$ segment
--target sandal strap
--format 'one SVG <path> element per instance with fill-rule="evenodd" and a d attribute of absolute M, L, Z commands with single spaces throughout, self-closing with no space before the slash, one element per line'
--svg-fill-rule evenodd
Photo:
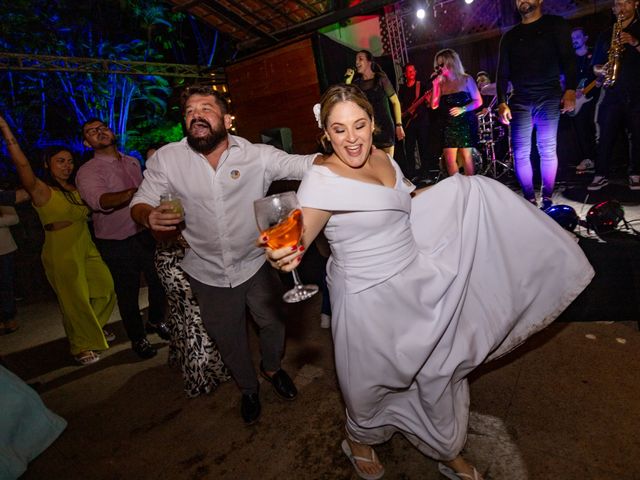
<path fill-rule="evenodd" d="M 370 463 L 376 463 L 376 459 L 374 458 L 368 458 L 352 455 L 351 454 L 351 458 L 357 461 L 365 462 Z"/>
<path fill-rule="evenodd" d="M 471 480 L 479 480 L 480 478 L 479 473 L 474 466 L 473 471 L 473 476 L 468 474 L 456 472 L 456 475 L 460 477 L 461 478 L 467 478 Z"/>
<path fill-rule="evenodd" d="M 81 364 L 85 364 L 92 361 L 100 358 L 98 354 L 93 351 L 89 350 L 90 351 L 83 352 L 80 354 L 75 356 L 76 361 L 77 361 Z"/>

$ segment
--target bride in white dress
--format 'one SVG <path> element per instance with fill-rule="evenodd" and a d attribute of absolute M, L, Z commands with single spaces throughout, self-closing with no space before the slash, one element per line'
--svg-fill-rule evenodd
<path fill-rule="evenodd" d="M 572 236 L 539 210 L 496 181 L 483 177 L 464 177 L 457 174 L 412 197 L 414 186 L 403 177 L 397 163 L 380 151 L 372 151 L 373 114 L 370 104 L 356 87 L 341 85 L 330 88 L 322 98 L 320 122 L 333 153 L 307 173 L 298 191 L 304 219 L 303 245 L 296 250 L 266 250 L 270 263 L 287 272 L 298 266 L 305 248 L 323 228 L 332 252 L 327 268 L 330 293 L 336 370 L 346 406 L 346 439 L 341 445 L 361 479 L 381 479 L 385 470 L 370 445 L 383 443 L 398 431 L 425 454 L 439 461 L 440 472 L 451 479 L 481 479 L 479 472 L 459 455 L 466 440 L 470 399 L 466 376 L 481 363 L 504 354 L 553 321 L 588 284 L 594 272 Z"/>

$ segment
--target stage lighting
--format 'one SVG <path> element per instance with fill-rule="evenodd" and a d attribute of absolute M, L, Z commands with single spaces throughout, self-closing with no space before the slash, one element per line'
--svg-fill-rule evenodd
<path fill-rule="evenodd" d="M 465 0 L 465 3 L 468 4 L 474 3 L 472 2 L 475 0 Z"/>
<path fill-rule="evenodd" d="M 573 231 L 579 223 L 579 218 L 575 210 L 570 205 L 553 205 L 544 210 L 544 212 L 556 221 L 560 226 L 569 231 Z"/>
<path fill-rule="evenodd" d="M 416 12 L 416 14 L 417 18 L 422 20 L 423 19 L 426 17 L 426 12 L 424 8 L 419 8 Z"/>
<path fill-rule="evenodd" d="M 616 229 L 620 222 L 624 221 L 624 210 L 620 203 L 616 200 L 608 200 L 595 205 L 587 212 L 586 221 L 588 228 L 594 230 L 598 235 L 610 232 Z"/>

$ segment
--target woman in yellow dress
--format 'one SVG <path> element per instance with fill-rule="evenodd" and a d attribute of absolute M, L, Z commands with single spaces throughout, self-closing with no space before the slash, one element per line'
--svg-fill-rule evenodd
<path fill-rule="evenodd" d="M 73 182 L 74 162 L 71 152 L 63 147 L 54 147 L 45 154 L 44 165 L 46 173 L 44 180 L 37 178 L 4 118 L 0 115 L 0 130 L 24 188 L 28 191 L 45 231 L 45 240 L 41 257 L 47 278 L 56 293 L 63 316 L 63 323 L 70 345 L 70 350 L 76 361 L 82 365 L 94 363 L 100 359 L 99 352 L 108 348 L 108 342 L 116 337 L 103 329 L 111 314 L 116 300 L 112 278 L 91 238 L 87 224 L 89 209 L 81 199 Z"/>

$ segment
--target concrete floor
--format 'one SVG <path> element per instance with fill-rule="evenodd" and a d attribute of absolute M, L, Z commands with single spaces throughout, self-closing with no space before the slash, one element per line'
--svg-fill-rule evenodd
<path fill-rule="evenodd" d="M 116 310 L 110 323 L 119 338 L 99 363 L 84 368 L 72 364 L 55 299 L 49 295 L 19 304 L 20 331 L 0 338 L 0 350 L 9 368 L 36 387 L 48 407 L 69 421 L 68 428 L 52 446 L 31 463 L 24 479 L 104 480 L 127 479 L 218 479 L 222 480 L 317 479 L 356 479 L 350 464 L 339 448 L 343 432 L 344 409 L 335 379 L 330 332 L 319 328 L 320 297 L 289 307 L 287 351 L 284 364 L 300 389 L 300 395 L 293 403 L 280 400 L 266 383 L 262 385 L 263 414 L 257 425 L 244 427 L 239 415 L 239 391 L 230 381 L 208 395 L 189 400 L 183 393 L 180 373 L 166 365 L 168 348 L 156 335 L 149 338 L 160 350 L 156 358 L 142 362 L 131 351 Z M 603 317 L 601 322 L 556 322 L 510 355 L 480 368 L 471 379 L 471 419 L 466 454 L 488 479 L 530 480 L 627 480 L 640 479 L 640 384 L 637 371 L 640 364 L 640 334 L 636 322 Z M 376 448 L 390 479 L 417 480 L 441 479 L 435 462 L 419 453 L 402 436 Z M 640 218 L 640 206 L 626 208 L 627 221 Z M 559 195 L 555 202 L 572 204 L 570 199 Z M 257 342 L 251 336 L 257 365 Z"/>

